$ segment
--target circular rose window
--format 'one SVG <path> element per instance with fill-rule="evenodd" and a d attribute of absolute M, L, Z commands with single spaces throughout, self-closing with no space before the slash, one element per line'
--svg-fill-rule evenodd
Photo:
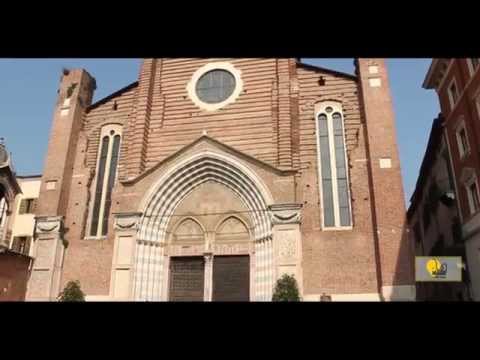
<path fill-rule="evenodd" d="M 201 109 L 207 111 L 215 111 L 221 109 L 234 102 L 239 97 L 243 90 L 243 82 L 241 76 L 241 70 L 237 68 L 232 64 L 228 62 L 213 62 L 205 64 L 194 72 L 191 79 L 187 85 L 186 89 L 191 100 Z"/>
<path fill-rule="evenodd" d="M 198 98 L 203 102 L 209 104 L 215 104 L 223 102 L 231 96 L 235 89 L 236 82 L 235 81 L 235 77 L 228 71 L 221 69 L 216 69 L 207 72 L 200 77 L 197 82 L 195 87 Z"/>

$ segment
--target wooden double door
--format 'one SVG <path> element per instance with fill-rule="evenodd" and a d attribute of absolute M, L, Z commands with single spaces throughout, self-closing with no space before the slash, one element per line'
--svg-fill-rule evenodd
<path fill-rule="evenodd" d="M 250 297 L 250 260 L 248 255 L 242 255 L 238 256 L 214 256 L 213 260 L 212 291 L 212 301 L 249 301 Z M 206 290 L 205 267 L 205 261 L 203 257 L 175 257 L 170 259 L 169 301 L 204 301 L 204 295 Z"/>

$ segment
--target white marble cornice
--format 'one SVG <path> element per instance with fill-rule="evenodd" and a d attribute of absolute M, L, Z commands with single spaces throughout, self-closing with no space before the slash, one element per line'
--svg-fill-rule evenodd
<path fill-rule="evenodd" d="M 269 206 L 270 213 L 272 224 L 276 225 L 277 224 L 294 224 L 301 223 L 301 214 L 302 204 L 296 204 L 276 204 Z"/>
<path fill-rule="evenodd" d="M 63 228 L 63 216 L 39 216 L 35 218 L 36 220 L 36 225 L 35 229 L 36 233 L 60 233 Z"/>
<path fill-rule="evenodd" d="M 139 222 L 142 215 L 142 213 L 136 212 L 132 212 L 130 213 L 117 213 L 113 214 L 114 216 L 114 229 L 117 231 L 129 231 L 134 230 L 134 231 L 138 230 L 139 226 Z"/>

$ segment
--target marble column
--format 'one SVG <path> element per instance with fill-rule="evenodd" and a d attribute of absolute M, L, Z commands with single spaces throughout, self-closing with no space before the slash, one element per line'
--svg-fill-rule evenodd
<path fill-rule="evenodd" d="M 213 253 L 206 253 L 204 254 L 205 264 L 205 271 L 204 275 L 205 277 L 204 281 L 205 285 L 204 292 L 204 301 L 212 301 L 213 291 Z"/>

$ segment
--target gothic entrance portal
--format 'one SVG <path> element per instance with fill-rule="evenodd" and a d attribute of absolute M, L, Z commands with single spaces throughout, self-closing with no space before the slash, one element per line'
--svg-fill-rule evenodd
<path fill-rule="evenodd" d="M 302 285 L 301 261 L 300 204 L 290 203 L 275 204 L 270 192 L 262 180 L 246 165 L 230 155 L 204 149 L 200 152 L 186 157 L 161 173 L 140 204 L 137 212 L 116 214 L 115 223 L 116 231 L 111 283 L 112 297 L 116 299 L 146 301 L 271 301 L 275 279 L 285 273 L 293 273 Z"/>
<path fill-rule="evenodd" d="M 268 209 L 273 200 L 263 184 L 250 169 L 235 161 L 218 154 L 203 152 L 177 165 L 161 177 L 146 199 L 143 209 L 136 242 L 134 272 L 132 292 L 135 300 L 192 301 L 270 301 L 274 279 L 272 229 Z"/>
<path fill-rule="evenodd" d="M 225 186 L 209 181 L 200 185 L 187 196 L 179 205 L 172 215 L 171 221 L 167 229 L 168 235 L 165 250 L 170 262 L 169 269 L 168 300 L 175 301 L 250 301 L 250 257 L 254 249 L 254 242 L 251 235 L 251 221 L 248 210 L 237 196 Z"/>

